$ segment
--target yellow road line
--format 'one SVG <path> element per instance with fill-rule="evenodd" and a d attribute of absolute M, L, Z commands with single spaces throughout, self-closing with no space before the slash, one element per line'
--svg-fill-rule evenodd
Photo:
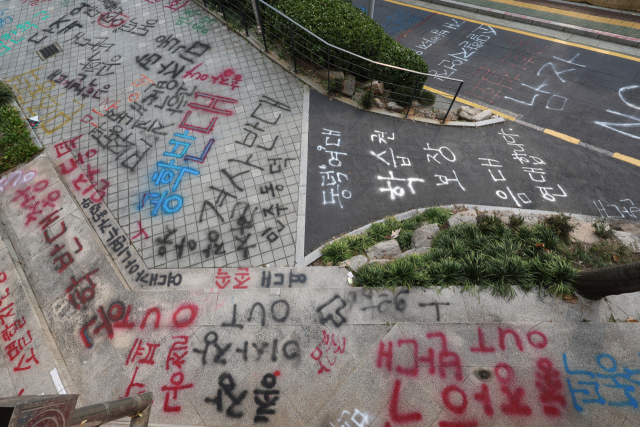
<path fill-rule="evenodd" d="M 640 167 L 640 160 L 639 160 L 635 158 L 624 155 L 616 152 L 617 153 L 614 153 L 612 157 L 629 163 L 634 165 Z"/>
<path fill-rule="evenodd" d="M 556 137 L 576 145 L 579 144 L 580 140 L 578 139 L 562 133 L 554 131 L 550 129 L 545 129 L 544 132 L 545 133 Z"/>
<path fill-rule="evenodd" d="M 640 62 L 640 58 L 627 55 L 598 48 L 583 45 L 571 42 L 544 36 L 524 31 L 497 25 L 491 25 L 491 27 L 529 36 L 545 40 L 552 41 L 559 44 L 563 44 L 581 48 L 596 52 L 631 60 L 633 61 Z M 480 21 L 467 18 L 456 15 L 441 12 L 392 0 L 383 0 L 386 2 L 417 9 L 441 15 L 459 19 L 466 21 L 480 24 L 489 25 L 485 22 Z"/>
<path fill-rule="evenodd" d="M 512 0 L 491 0 L 494 2 L 519 7 L 566 16 L 582 19 L 594 22 L 604 23 L 631 28 L 635 28 L 634 23 L 632 22 L 608 18 L 604 18 L 578 12 L 573 12 L 552 8 L 551 7 L 535 5 Z"/>
<path fill-rule="evenodd" d="M 457 96 L 456 101 L 470 106 L 480 108 L 484 110 L 488 108 L 486 107 L 464 99 Z M 423 89 L 425 89 L 450 99 L 453 99 L 453 96 L 447 93 L 427 86 L 423 86 Z M 512 121 L 516 121 L 516 118 L 507 114 L 492 110 L 493 113 L 504 118 Z"/>

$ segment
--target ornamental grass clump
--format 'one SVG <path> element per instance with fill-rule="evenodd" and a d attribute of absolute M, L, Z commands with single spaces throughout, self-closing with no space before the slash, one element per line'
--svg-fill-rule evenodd
<path fill-rule="evenodd" d="M 548 224 L 527 225 L 513 218 L 506 225 L 499 217 L 482 215 L 477 220 L 478 224 L 463 224 L 441 230 L 433 239 L 431 250 L 420 255 L 412 254 L 383 265 L 375 263 L 365 265 L 356 271 L 356 285 L 365 287 L 388 288 L 420 286 L 438 288 L 458 287 L 465 291 L 475 293 L 484 290 L 507 299 L 515 297 L 518 289 L 525 292 L 537 289 L 556 295 L 573 295 L 578 270 L 569 256 L 568 247 L 561 239 L 557 229 Z M 403 251 L 410 248 L 412 233 L 427 220 L 443 222 L 451 215 L 450 211 L 440 208 L 432 208 L 402 222 L 393 217 L 372 225 L 365 234 L 358 236 L 349 236 L 332 243 L 323 249 L 323 260 L 335 259 L 336 253 L 345 254 L 351 239 L 359 239 L 359 250 L 349 250 L 350 255 L 363 250 L 368 245 L 387 239 L 394 230 L 401 229 L 397 239 Z"/>
<path fill-rule="evenodd" d="M 434 207 L 426 210 L 420 214 L 402 221 L 399 220 L 394 217 L 390 217 L 381 222 L 373 223 L 369 229 L 363 234 L 349 236 L 345 236 L 325 246 L 322 250 L 322 256 L 320 260 L 323 265 L 336 265 L 356 255 L 364 255 L 367 249 L 380 242 L 390 239 L 394 231 L 399 233 L 396 238 L 400 246 L 403 251 L 410 249 L 414 231 L 426 223 L 435 223 L 442 225 L 453 214 L 447 208 Z"/>

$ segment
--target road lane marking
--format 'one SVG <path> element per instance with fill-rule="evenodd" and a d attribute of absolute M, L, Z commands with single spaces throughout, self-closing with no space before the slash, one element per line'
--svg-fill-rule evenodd
<path fill-rule="evenodd" d="M 640 167 L 640 160 L 615 152 L 612 157 L 626 162 L 634 165 Z"/>
<path fill-rule="evenodd" d="M 551 135 L 576 145 L 580 144 L 580 140 L 578 139 L 562 133 L 554 131 L 550 129 L 545 129 L 543 132 L 547 134 Z"/>

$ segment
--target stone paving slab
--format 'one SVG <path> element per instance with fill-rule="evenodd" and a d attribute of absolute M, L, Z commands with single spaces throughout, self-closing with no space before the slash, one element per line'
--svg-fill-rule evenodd
<path fill-rule="evenodd" d="M 2 357 L 0 357 L 0 396 L 12 396 L 20 394 L 56 394 L 58 391 L 50 372 L 59 370 L 55 357 L 47 341 L 46 334 L 19 275 L 5 246 L 0 251 L 0 322 L 2 333 Z"/>

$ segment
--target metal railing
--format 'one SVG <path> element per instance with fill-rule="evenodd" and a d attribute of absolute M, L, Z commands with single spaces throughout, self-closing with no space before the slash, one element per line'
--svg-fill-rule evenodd
<path fill-rule="evenodd" d="M 220 13 L 230 28 L 243 32 L 249 37 L 250 30 L 261 29 L 253 34 L 262 42 L 265 52 L 275 51 L 281 59 L 287 60 L 292 66 L 292 71 L 317 79 L 328 95 L 338 95 L 349 96 L 365 108 L 375 106 L 405 113 L 405 118 L 410 114 L 430 118 L 438 118 L 443 121 L 447 118 L 463 83 L 461 80 L 433 75 L 375 61 L 330 44 L 263 0 L 234 0 L 204 0 L 207 7 Z M 425 86 L 426 80 L 430 77 L 429 86 Z"/>
<path fill-rule="evenodd" d="M 74 410 L 79 395 L 54 395 L 22 396 L 0 399 L 0 425 L 10 427 L 33 427 L 43 425 L 56 425 L 68 427 L 90 427 L 99 426 L 124 417 L 131 417 L 130 427 L 148 427 L 153 396 L 151 392 L 146 392 L 138 395 L 117 400 L 88 406 Z"/>

